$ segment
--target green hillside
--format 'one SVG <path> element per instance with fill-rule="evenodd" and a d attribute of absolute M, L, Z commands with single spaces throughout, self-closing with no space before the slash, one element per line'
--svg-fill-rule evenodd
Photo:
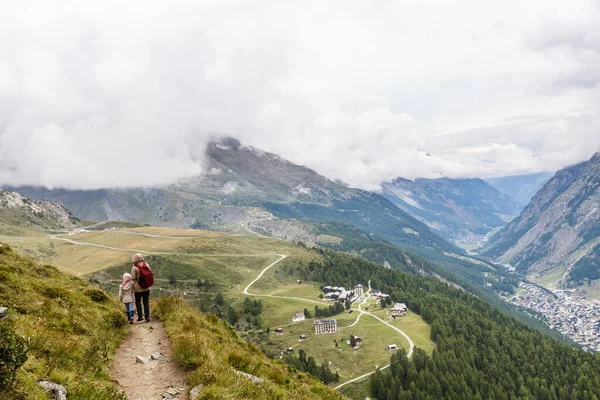
<path fill-rule="evenodd" d="M 156 314 L 165 322 L 168 334 L 171 340 L 176 360 L 187 368 L 190 387 L 203 385 L 201 399 L 291 399 L 297 400 L 310 399 L 342 399 L 342 396 L 309 376 L 283 364 L 269 359 L 256 347 L 239 338 L 235 331 L 230 325 L 211 314 L 203 315 L 181 299 L 163 298 L 156 303 Z M 256 384 L 235 371 L 245 372 L 263 380 L 262 384 Z"/>
<path fill-rule="evenodd" d="M 122 305 L 83 280 L 59 272 L 55 267 L 39 264 L 26 257 L 18 255 L 6 244 L 0 244 L 0 306 L 9 307 L 9 318 L 0 325 L 15 332 L 17 336 L 23 338 L 27 351 L 22 368 L 16 370 L 14 385 L 10 387 L 4 386 L 0 378 L 0 399 L 47 399 L 45 392 L 37 382 L 41 380 L 48 380 L 62 385 L 67 389 L 70 398 L 91 399 L 119 399 L 119 394 L 113 390 L 113 386 L 107 371 L 108 363 L 119 341 L 126 333 L 125 326 L 127 322 L 122 311 Z M 8 364 L 6 359 L 0 359 L 0 375 L 11 362 L 12 357 L 8 357 Z M 0 354 L 7 357 L 5 343 L 0 339 Z"/>
<path fill-rule="evenodd" d="M 55 267 L 38 264 L 30 259 L 17 254 L 6 244 L 0 244 L 0 305 L 8 305 L 10 309 L 8 321 L 0 323 L 4 340 L 0 341 L 0 399 L 48 399 L 46 394 L 37 381 L 47 380 L 63 385 L 69 393 L 69 398 L 88 399 L 118 399 L 123 396 L 113 388 L 112 380 L 108 373 L 108 365 L 119 341 L 126 333 L 127 322 L 122 312 L 122 305 L 115 300 L 116 296 L 109 296 L 82 280 L 59 272 Z M 240 339 L 230 325 L 211 315 L 203 315 L 182 300 L 163 298 L 155 306 L 155 315 L 163 320 L 172 343 L 175 359 L 190 372 L 188 376 L 190 387 L 203 384 L 202 399 L 230 398 L 325 399 L 342 399 L 341 395 L 308 376 L 282 364 L 268 359 L 255 347 Z M 233 369 L 255 375 L 266 381 L 258 387 L 244 376 L 238 375 Z M 5 341 L 12 332 L 16 335 L 15 341 Z"/>

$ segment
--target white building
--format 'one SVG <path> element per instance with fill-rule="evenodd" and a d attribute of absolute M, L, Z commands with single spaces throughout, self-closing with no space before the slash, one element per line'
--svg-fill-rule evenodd
<path fill-rule="evenodd" d="M 320 334 L 337 333 L 338 331 L 337 323 L 336 319 L 329 319 L 325 320 L 318 320 L 314 322 L 315 332 L 315 334 Z"/>
<path fill-rule="evenodd" d="M 295 313 L 292 319 L 292 322 L 297 322 L 305 320 L 305 317 L 304 312 L 299 312 Z"/>
<path fill-rule="evenodd" d="M 364 292 L 364 288 L 362 284 L 356 284 L 354 288 L 355 296 L 359 298 L 360 298 L 363 296 Z"/>

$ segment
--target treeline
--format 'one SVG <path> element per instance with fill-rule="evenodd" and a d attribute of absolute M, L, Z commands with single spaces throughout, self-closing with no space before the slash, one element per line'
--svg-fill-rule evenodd
<path fill-rule="evenodd" d="M 344 304 L 337 302 L 325 308 L 321 308 L 315 304 L 314 311 L 314 316 L 317 318 L 325 318 L 333 316 L 344 312 L 345 308 Z M 307 318 L 311 318 L 308 315 Z"/>
<path fill-rule="evenodd" d="M 581 258 L 575 263 L 568 276 L 568 282 L 579 286 L 586 282 L 590 282 L 594 280 L 600 279 L 600 245 L 596 245 L 590 253 Z"/>
<path fill-rule="evenodd" d="M 216 294 L 212 307 L 206 307 L 206 305 L 203 301 L 201 304 L 200 310 L 206 312 L 212 312 L 220 318 L 226 320 L 232 325 L 240 328 L 239 324 L 253 328 L 260 328 L 262 325 L 262 317 L 263 305 L 262 300 L 253 300 L 248 297 L 247 296 L 241 306 L 237 305 L 232 305 L 227 302 L 221 292 Z"/>
<path fill-rule="evenodd" d="M 416 276 L 385 268 L 358 258 L 322 249 L 314 249 L 325 257 L 323 262 L 313 262 L 301 268 L 317 282 L 331 282 L 348 287 L 371 280 L 371 285 L 390 295 L 393 301 L 404 303 L 431 325 L 431 338 L 438 345 L 430 356 L 418 348 L 409 361 L 401 351 L 391 359 L 393 367 L 373 375 L 371 382 L 372 396 L 377 399 L 511 399 L 597 399 L 600 394 L 600 359 L 595 355 L 577 350 L 543 335 L 474 296 L 451 287 L 433 278 Z"/>
<path fill-rule="evenodd" d="M 303 371 L 318 378 L 320 380 L 326 384 L 339 382 L 340 378 L 337 372 L 333 373 L 329 367 L 324 363 L 318 366 L 313 356 L 307 357 L 306 352 L 301 349 L 297 358 L 292 355 L 289 355 L 284 358 L 284 361 L 298 370 Z"/>

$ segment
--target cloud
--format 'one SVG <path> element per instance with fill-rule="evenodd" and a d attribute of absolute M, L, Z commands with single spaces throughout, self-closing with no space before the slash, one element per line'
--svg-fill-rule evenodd
<path fill-rule="evenodd" d="M 214 136 L 227 135 L 312 168 L 333 179 L 341 179 L 354 186 L 373 189 L 391 178 L 494 176 L 556 169 L 585 159 L 600 148 L 600 83 L 600 6 L 593 0 L 519 2 L 512 0 L 495 4 L 470 0 L 457 5 L 439 0 L 391 2 L 370 1 L 304 2 L 180 1 L 130 1 L 126 3 L 109 0 L 102 2 L 80 2 L 63 9 L 41 1 L 22 2 L 4 7 L 0 32 L 0 176 L 0 184 L 77 188 L 144 186 L 166 183 L 203 173 L 204 145 Z"/>

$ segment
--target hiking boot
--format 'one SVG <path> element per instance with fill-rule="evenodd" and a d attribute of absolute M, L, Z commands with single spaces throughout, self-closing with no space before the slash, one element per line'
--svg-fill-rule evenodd
<path fill-rule="evenodd" d="M 130 319 L 129 317 L 129 324 L 133 324 L 134 322 L 134 320 L 132 316 Z"/>
<path fill-rule="evenodd" d="M 146 318 L 146 322 L 148 323 L 151 322 L 151 318 Z"/>

